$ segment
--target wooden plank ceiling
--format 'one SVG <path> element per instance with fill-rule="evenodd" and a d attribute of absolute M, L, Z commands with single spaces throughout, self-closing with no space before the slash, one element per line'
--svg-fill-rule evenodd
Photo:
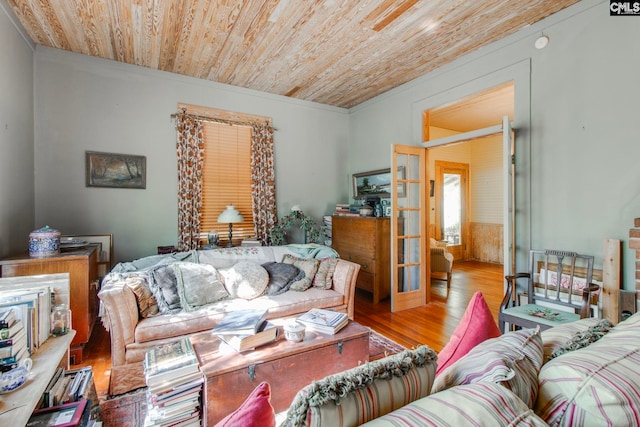
<path fill-rule="evenodd" d="M 42 45 L 256 90 L 342 107 L 351 107 L 422 75 L 482 46 L 497 40 L 573 4 L 578 0 L 318 0 L 27 0 L 6 0 L 34 42 Z"/>

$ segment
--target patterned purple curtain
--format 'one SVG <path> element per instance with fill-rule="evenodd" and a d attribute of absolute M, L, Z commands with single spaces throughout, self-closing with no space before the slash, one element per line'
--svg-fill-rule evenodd
<path fill-rule="evenodd" d="M 200 229 L 200 213 L 202 205 L 202 173 L 204 157 L 203 127 L 201 121 L 194 117 L 180 112 L 177 116 L 177 146 L 178 168 L 178 251 L 186 251 L 198 248 Z"/>
<path fill-rule="evenodd" d="M 277 222 L 276 209 L 274 154 L 273 128 L 269 122 L 264 123 L 257 123 L 252 125 L 251 162 L 253 215 L 256 235 L 262 241 L 264 245 L 271 245 L 269 233 Z"/>

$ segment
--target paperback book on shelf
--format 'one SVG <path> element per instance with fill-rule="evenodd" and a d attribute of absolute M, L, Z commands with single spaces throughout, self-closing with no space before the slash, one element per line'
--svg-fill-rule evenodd
<path fill-rule="evenodd" d="M 298 317 L 297 320 L 305 325 L 308 329 L 319 332 L 329 334 L 334 334 L 343 328 L 348 324 L 348 318 L 347 314 L 325 309 L 313 308 L 307 312 Z"/>
<path fill-rule="evenodd" d="M 146 352 L 144 362 L 144 368 L 145 378 L 148 386 L 153 386 L 171 380 L 197 372 L 199 373 L 199 367 L 198 360 L 192 345 L 188 337 L 186 337 L 169 343 L 151 348 Z"/>
<path fill-rule="evenodd" d="M 238 310 L 226 313 L 222 319 L 213 327 L 212 332 L 216 335 L 251 335 L 256 333 L 266 319 L 268 313 L 268 309 L 249 309 L 245 310 Z"/>
<path fill-rule="evenodd" d="M 257 333 L 248 335 L 218 335 L 220 339 L 235 350 L 239 352 L 250 350 L 277 340 L 279 333 L 278 326 L 265 320 Z"/>
<path fill-rule="evenodd" d="M 11 308 L 7 309 L 4 309 L 0 310 L 0 327 L 1 329 L 8 328 L 14 323 L 16 319 L 15 310 Z M 2 335 L 1 333 L 0 336 Z"/>

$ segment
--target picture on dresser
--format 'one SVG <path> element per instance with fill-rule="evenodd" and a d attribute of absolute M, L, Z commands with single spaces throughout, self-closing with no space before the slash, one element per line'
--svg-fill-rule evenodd
<path fill-rule="evenodd" d="M 123 188 L 146 189 L 146 157 L 144 156 L 121 154 L 98 152 L 87 151 L 85 161 L 86 187 L 108 187 Z"/>

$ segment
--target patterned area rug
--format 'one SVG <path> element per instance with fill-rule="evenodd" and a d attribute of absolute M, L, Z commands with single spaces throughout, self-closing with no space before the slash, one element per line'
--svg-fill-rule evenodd
<path fill-rule="evenodd" d="M 146 388 L 141 388 L 124 394 L 100 401 L 101 418 L 103 422 L 103 427 L 140 427 L 144 425 L 144 419 L 147 407 L 146 398 Z M 395 354 L 406 349 L 404 347 L 380 334 L 371 330 L 369 346 L 370 361 L 376 360 L 389 355 Z"/>

